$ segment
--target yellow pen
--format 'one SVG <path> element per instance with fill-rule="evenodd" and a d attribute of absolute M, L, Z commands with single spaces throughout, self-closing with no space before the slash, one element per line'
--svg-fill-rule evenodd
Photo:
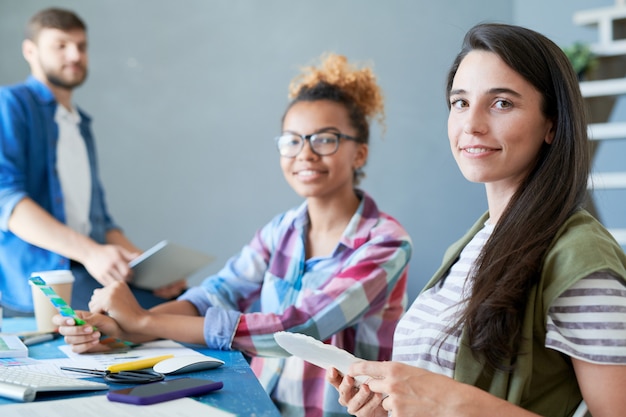
<path fill-rule="evenodd" d="M 107 367 L 107 370 L 114 373 L 117 372 L 143 369 L 152 367 L 159 362 L 166 359 L 174 357 L 173 353 L 168 355 L 166 355 L 155 357 L 142 359 L 134 361 L 127 362 L 116 364 L 111 365 Z"/>

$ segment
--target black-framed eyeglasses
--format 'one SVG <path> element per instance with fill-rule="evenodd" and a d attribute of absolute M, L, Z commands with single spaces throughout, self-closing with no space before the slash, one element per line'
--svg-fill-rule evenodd
<path fill-rule="evenodd" d="M 275 138 L 276 144 L 279 152 L 281 156 L 289 158 L 294 158 L 300 153 L 303 148 L 306 141 L 308 141 L 312 151 L 319 156 L 327 156 L 333 154 L 338 151 L 340 139 L 344 139 L 348 140 L 357 141 L 357 138 L 337 132 L 321 132 L 309 135 L 300 135 L 293 133 L 285 133 Z"/>

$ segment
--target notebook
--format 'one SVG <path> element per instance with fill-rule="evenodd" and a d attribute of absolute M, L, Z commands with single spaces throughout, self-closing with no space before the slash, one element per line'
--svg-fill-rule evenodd
<path fill-rule="evenodd" d="M 0 358 L 7 358 L 28 357 L 28 349 L 26 345 L 20 340 L 18 336 L 14 335 L 8 335 L 4 334 L 0 336 Z"/>
<path fill-rule="evenodd" d="M 215 259 L 211 256 L 206 254 L 178 244 L 163 240 L 152 247 L 130 262 L 129 266 L 133 269 L 134 273 L 132 281 L 132 285 L 141 288 L 151 290 L 164 286 L 188 277 L 207 265 Z"/>

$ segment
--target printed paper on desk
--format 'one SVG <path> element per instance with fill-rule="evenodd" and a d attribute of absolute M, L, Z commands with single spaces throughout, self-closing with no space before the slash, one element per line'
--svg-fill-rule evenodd
<path fill-rule="evenodd" d="M 67 358 L 46 359 L 36 360 L 32 363 L 20 365 L 23 370 L 38 372 L 50 375 L 56 375 L 78 379 L 88 378 L 88 376 L 84 374 L 62 370 L 60 366 L 94 369 L 98 366 L 97 362 L 93 361 L 86 356 L 84 359 L 78 360 Z"/>
<path fill-rule="evenodd" d="M 38 417 L 99 417 L 103 416 L 128 417 L 166 417 L 189 416 L 235 417 L 235 415 L 189 398 L 183 398 L 151 405 L 139 406 L 108 401 L 104 395 L 96 395 L 98 396 L 80 397 L 68 399 L 4 405 L 1 407 L 3 415 Z"/>
<path fill-rule="evenodd" d="M 79 360 L 83 360 L 87 358 L 97 363 L 96 369 L 106 369 L 108 366 L 120 363 L 125 362 L 171 354 L 175 356 L 202 355 L 202 354 L 177 342 L 169 340 L 157 340 L 159 341 L 148 342 L 143 344 L 128 351 L 113 353 L 86 353 L 81 354 L 72 352 L 70 345 L 63 345 L 58 348 L 71 359 Z"/>

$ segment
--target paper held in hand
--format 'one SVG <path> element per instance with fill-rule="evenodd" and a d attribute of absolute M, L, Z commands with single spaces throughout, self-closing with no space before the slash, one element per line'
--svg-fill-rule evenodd
<path fill-rule="evenodd" d="M 353 363 L 362 360 L 350 353 L 333 345 L 326 344 L 312 337 L 303 334 L 280 331 L 273 335 L 278 345 L 293 355 L 322 368 L 327 369 L 334 367 L 344 375 L 348 373 L 349 366 Z M 365 382 L 370 377 L 361 375 L 355 377 L 357 384 Z"/>

